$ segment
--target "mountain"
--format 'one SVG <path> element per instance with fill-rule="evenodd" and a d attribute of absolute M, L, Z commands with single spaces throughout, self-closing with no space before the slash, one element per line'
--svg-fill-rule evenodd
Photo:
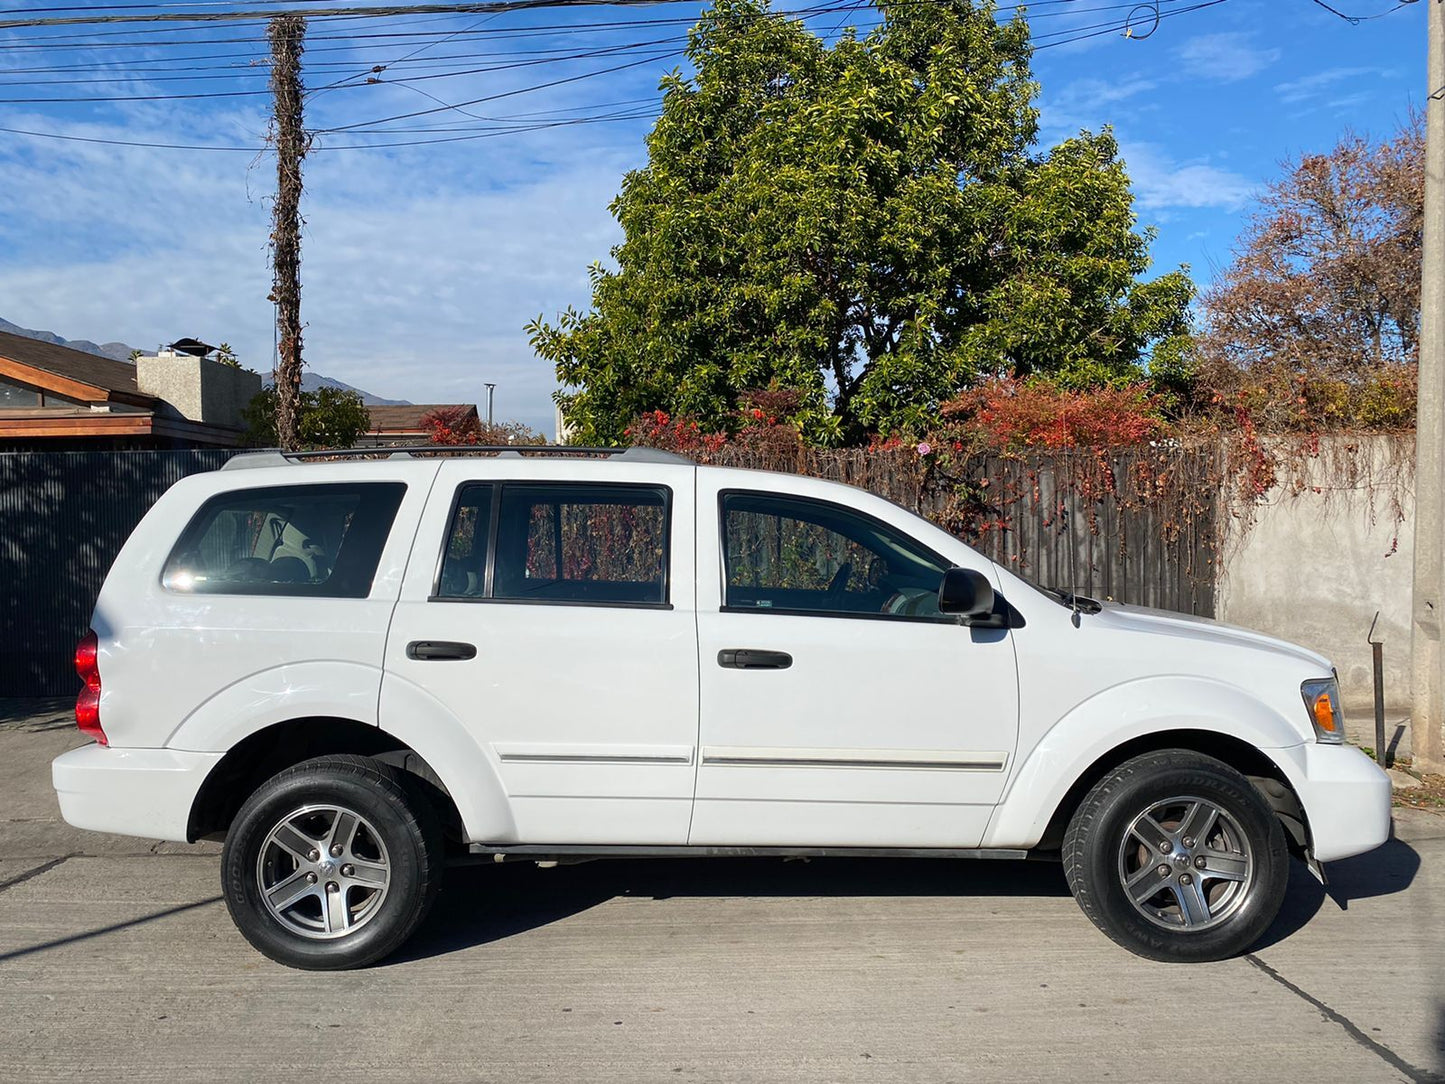
<path fill-rule="evenodd" d="M 410 401 L 383 398 L 338 380 L 307 370 L 302 373 L 302 391 L 313 392 L 322 387 L 327 387 L 357 393 L 366 406 L 391 406 L 412 405 Z M 273 375 L 265 371 L 262 375 L 263 386 L 270 387 L 273 383 Z"/>
<path fill-rule="evenodd" d="M 98 344 L 89 340 L 67 340 L 51 332 L 24 328 L 0 318 L 0 331 L 34 339 L 119 361 L 128 361 L 132 348 L 123 343 L 117 342 Z"/>
<path fill-rule="evenodd" d="M 89 340 L 67 340 L 52 332 L 23 328 L 0 317 L 0 331 L 22 336 L 127 363 L 134 348 L 120 342 L 96 343 Z M 364 390 L 315 372 L 305 371 L 302 380 L 302 390 L 315 392 L 321 386 L 356 392 L 367 406 L 411 405 L 409 401 L 382 398 Z M 271 374 L 263 372 L 262 377 L 264 386 L 270 386 L 272 382 Z"/>

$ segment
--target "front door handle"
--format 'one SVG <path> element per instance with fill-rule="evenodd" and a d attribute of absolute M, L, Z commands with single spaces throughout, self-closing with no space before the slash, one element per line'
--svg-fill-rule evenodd
<path fill-rule="evenodd" d="M 790 654 L 780 651 L 753 649 L 725 649 L 718 652 L 718 663 L 721 667 L 747 670 L 760 669 L 786 669 L 791 667 L 793 660 Z"/>
<path fill-rule="evenodd" d="M 413 641 L 407 645 L 406 654 L 408 658 L 419 661 L 442 660 L 469 660 L 475 658 L 477 651 L 476 647 L 470 643 L 446 641 Z"/>

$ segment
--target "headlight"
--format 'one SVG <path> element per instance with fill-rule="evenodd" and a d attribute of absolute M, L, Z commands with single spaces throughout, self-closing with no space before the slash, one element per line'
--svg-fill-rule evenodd
<path fill-rule="evenodd" d="M 1344 739 L 1344 720 L 1339 704 L 1338 684 L 1335 678 L 1305 681 L 1301 687 L 1301 692 L 1318 740 L 1322 743 L 1341 744 Z"/>

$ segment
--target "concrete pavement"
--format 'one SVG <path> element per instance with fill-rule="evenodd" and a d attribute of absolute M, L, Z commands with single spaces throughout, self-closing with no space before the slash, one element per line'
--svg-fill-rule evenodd
<path fill-rule="evenodd" d="M 295 1080 L 318 1070 L 333 1078 L 412 1081 L 893 1081 L 1044 1080 L 1416 1081 L 1445 1079 L 1445 816 L 1401 810 L 1395 840 L 1375 853 L 1332 865 L 1329 895 L 1296 865 L 1285 912 L 1254 953 L 1225 963 L 1184 967 L 1143 962 L 1111 944 L 1078 912 L 1055 865 L 924 861 L 665 861 L 597 863 L 545 870 L 526 865 L 456 869 L 429 924 L 399 959 L 360 973 L 312 974 L 286 970 L 255 954 L 234 930 L 219 898 L 216 851 L 76 832 L 59 822 L 48 779 L 48 758 L 81 741 L 66 717 L 8 719 L 0 706 L 0 1080 Z"/>

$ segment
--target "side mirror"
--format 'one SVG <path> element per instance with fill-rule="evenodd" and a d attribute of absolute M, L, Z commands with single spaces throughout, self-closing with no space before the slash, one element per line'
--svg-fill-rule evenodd
<path fill-rule="evenodd" d="M 992 586 L 985 576 L 972 569 L 953 567 L 945 572 L 939 588 L 938 607 L 941 613 L 959 615 L 968 623 L 991 620 L 995 597 Z"/>

